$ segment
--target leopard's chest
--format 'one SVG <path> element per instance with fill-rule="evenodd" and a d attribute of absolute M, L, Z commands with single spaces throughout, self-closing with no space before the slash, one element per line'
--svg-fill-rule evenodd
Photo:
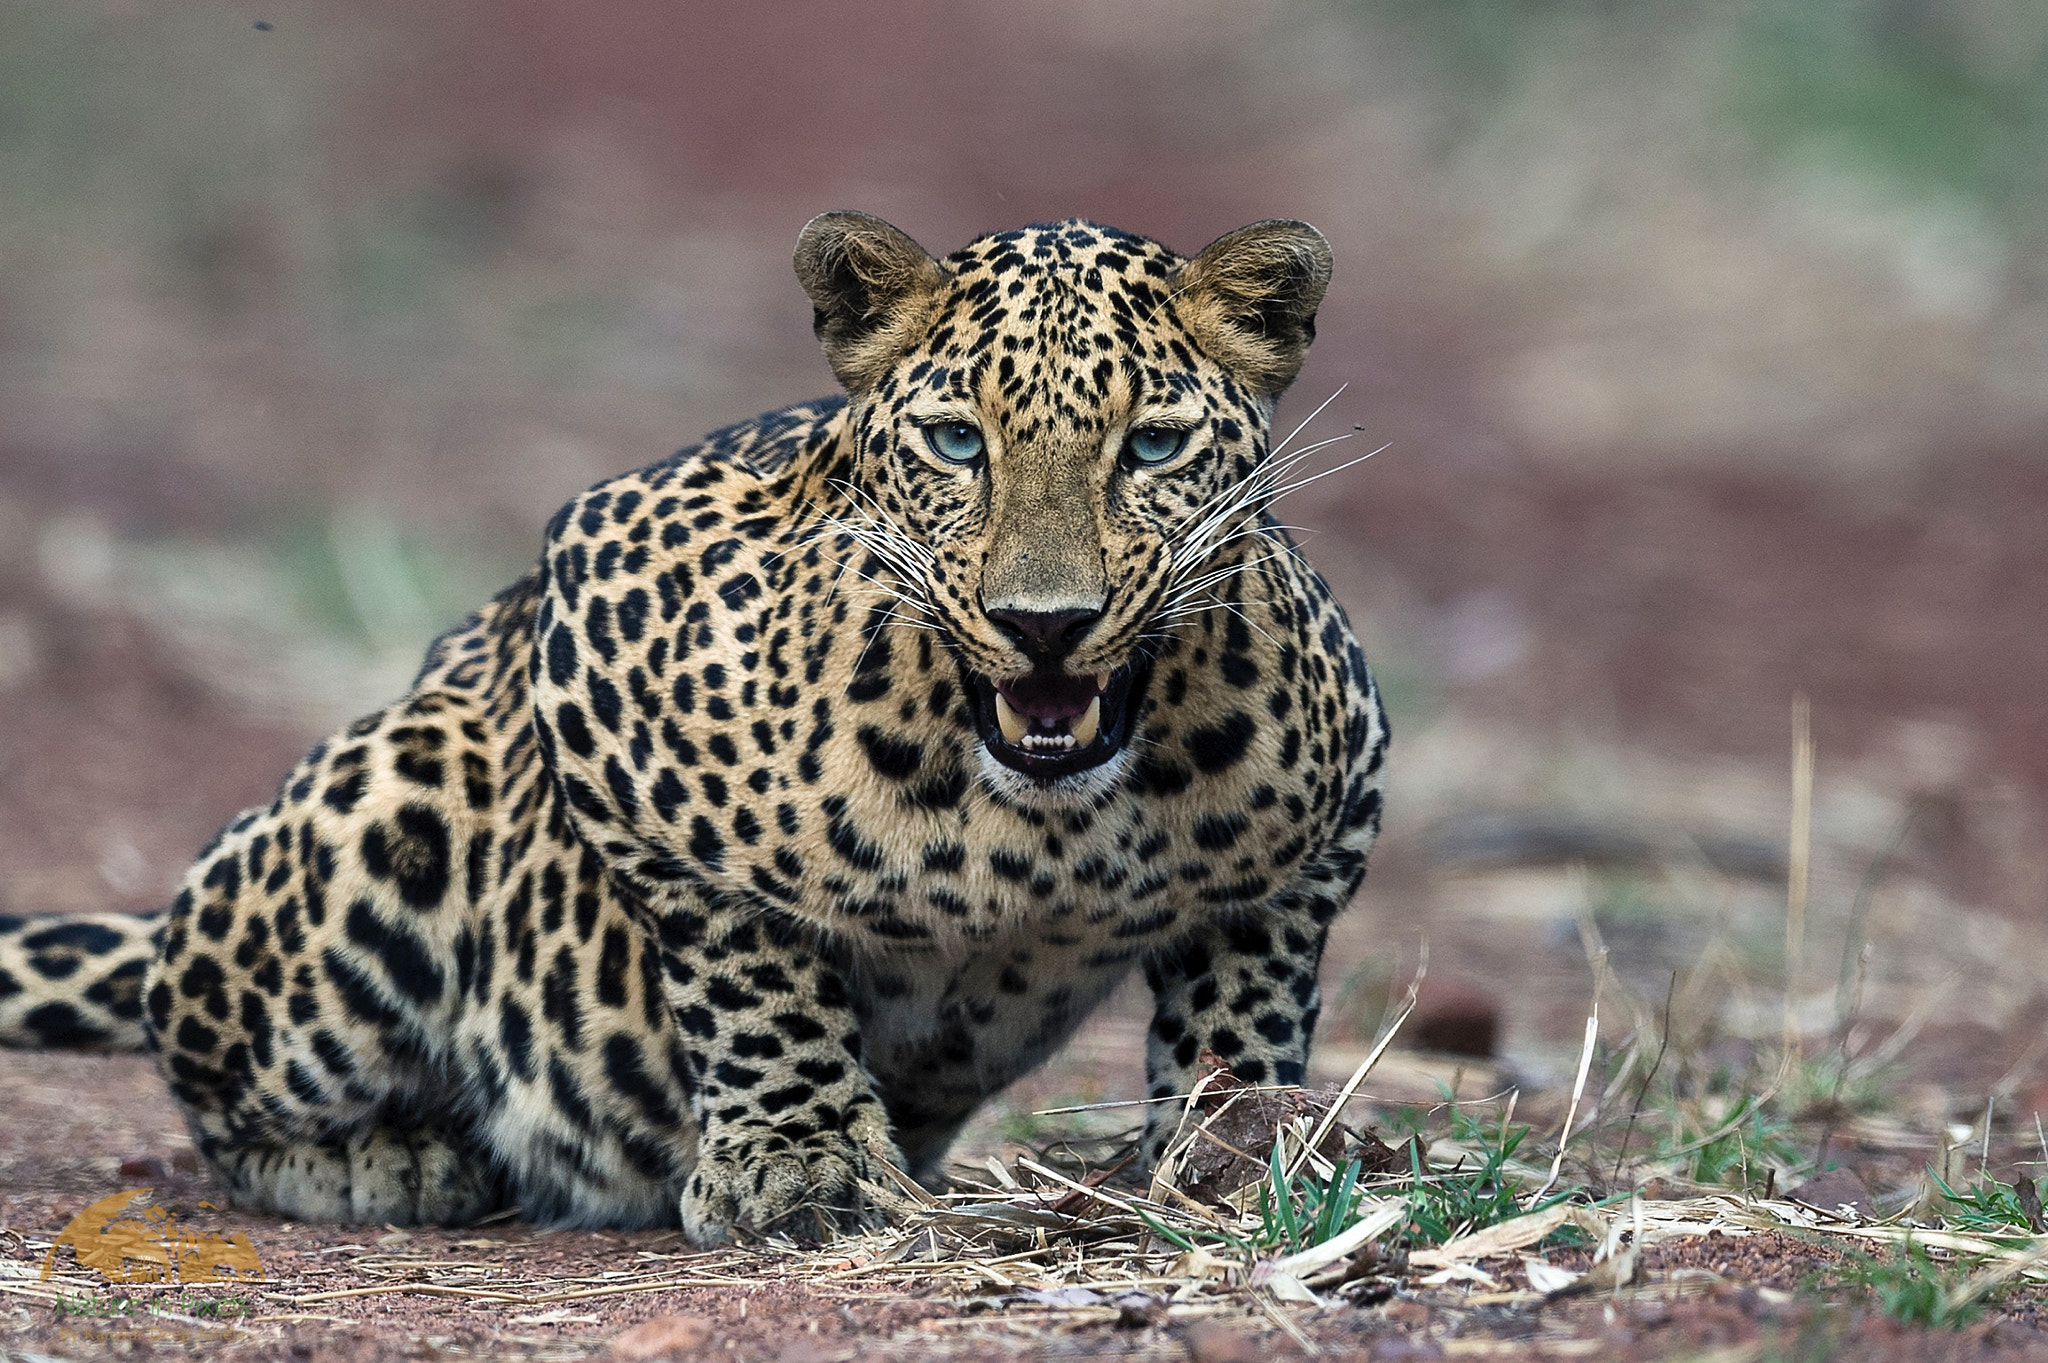
<path fill-rule="evenodd" d="M 843 963 L 860 1025 L 864 1061 L 885 1093 L 915 1095 L 914 1102 L 933 1111 L 966 1110 L 1044 1062 L 1124 979 L 1132 965 L 1129 953 L 1104 953 L 1097 942 L 1060 932 L 1061 925 L 1021 921 L 978 944 L 978 949 L 950 958 L 914 957 L 875 951 L 849 951 Z"/>
<path fill-rule="evenodd" d="M 823 881 L 824 896 L 811 912 L 835 914 L 831 935 L 853 993 L 866 1063 L 893 1104 L 964 1110 L 1046 1060 L 1147 954 L 1204 925 L 1229 902 L 1207 892 L 1227 880 L 1211 856 L 1188 857 L 1171 830 L 1183 813 L 1133 789 L 1129 763 L 1120 763 L 1095 799 L 1023 806 L 982 785 L 966 818 L 917 820 L 886 800 L 867 807 L 849 803 L 840 813 L 848 831 L 873 825 L 894 828 L 898 836 L 873 840 L 878 860 L 836 867 Z"/>

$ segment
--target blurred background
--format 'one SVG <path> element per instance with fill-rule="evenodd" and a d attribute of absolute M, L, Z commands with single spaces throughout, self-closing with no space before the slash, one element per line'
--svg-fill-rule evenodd
<path fill-rule="evenodd" d="M 1048 0 L 737 5 L 688 0 L 369 2 L 18 0 L 0 9 L 0 911 L 159 905 L 193 851 L 240 806 L 261 801 L 313 737 L 404 688 L 425 641 L 523 569 L 562 498 L 729 422 L 830 388 L 788 260 L 802 222 L 835 206 L 881 213 L 942 254 L 982 231 L 1081 214 L 1193 249 L 1251 219 L 1296 215 L 1323 228 L 1339 260 L 1315 352 L 1285 411 L 1379 453 L 1290 506 L 1385 678 L 1396 733 L 1386 837 L 1365 895 L 1332 949 L 1328 1054 L 1366 1041 L 1430 944 L 1419 1039 L 1538 1075 L 1569 1072 L 1604 944 L 1611 1031 L 1663 1006 L 1720 1038 L 1775 1037 L 1787 1008 L 1815 1039 L 1863 1025 L 1956 1086 L 2036 1104 L 2048 933 L 2048 8 L 2033 0 Z M 1785 932 L 1793 699 L 1805 695 L 1817 744 L 1810 903 L 1795 939 Z"/>

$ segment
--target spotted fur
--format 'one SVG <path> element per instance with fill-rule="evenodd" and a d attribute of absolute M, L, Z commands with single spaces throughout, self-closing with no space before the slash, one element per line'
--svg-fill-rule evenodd
<path fill-rule="evenodd" d="M 993 234 L 940 261 L 874 218 L 830 213 L 805 229 L 797 262 L 827 355 L 849 394 L 768 414 L 576 497 L 551 522 L 537 568 L 435 644 L 408 696 L 316 745 L 268 806 L 243 813 L 201 855 L 161 920 L 109 916 L 0 922 L 0 1039 L 16 1045 L 151 1045 L 205 1157 L 240 1205 L 314 1219 L 458 1223 L 514 1204 L 535 1220 L 617 1226 L 676 1224 L 707 1245 L 737 1226 L 826 1231 L 867 1216 L 861 1187 L 887 1160 L 927 1180 L 976 1106 L 1050 1055 L 1134 967 L 1157 1000 L 1145 1060 L 1153 1098 L 1185 1093 L 1203 1051 L 1252 1081 L 1299 1082 L 1319 1008 L 1316 974 L 1328 924 L 1357 889 L 1378 824 L 1386 730 L 1374 684 L 1340 607 L 1270 518 L 1272 406 L 1304 355 L 1328 272 L 1328 247 L 1301 223 L 1256 223 L 1188 261 L 1152 241 L 1079 221 Z M 1152 1106 L 1145 1149 L 1155 1157 L 1179 1113 L 1171 1100 Z"/>

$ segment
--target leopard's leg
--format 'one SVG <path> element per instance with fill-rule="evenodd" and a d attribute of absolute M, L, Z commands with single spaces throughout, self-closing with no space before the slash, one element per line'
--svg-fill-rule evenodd
<path fill-rule="evenodd" d="M 696 1162 L 698 1131 L 691 1100 L 696 1081 L 664 990 L 662 961 L 654 936 L 635 921 L 642 905 L 556 817 L 546 817 L 546 786 L 534 804 L 540 817 L 507 820 L 492 907 L 479 919 L 472 967 L 466 974 L 469 1002 L 451 1041 L 471 1092 L 478 1145 L 504 1167 L 526 1218 L 547 1224 L 628 1228 L 679 1225 L 681 1193 Z"/>
<path fill-rule="evenodd" d="M 464 843 L 480 821 L 462 782 L 445 778 L 471 755 L 459 730 L 463 700 L 428 693 L 359 723 L 311 753 L 274 805 L 237 819 L 192 867 L 165 924 L 162 945 L 144 986 L 145 1021 L 162 1067 L 203 1155 L 241 1206 L 312 1218 L 381 1223 L 463 1222 L 498 1205 L 499 1175 L 457 1119 L 465 1101 L 445 1046 L 462 1003 L 459 981 L 473 919 L 461 872 Z"/>
<path fill-rule="evenodd" d="M 933 1116 L 913 1128 L 897 1130 L 897 1136 L 905 1158 L 904 1169 L 930 1191 L 942 1191 L 947 1183 L 942 1161 L 972 1112 L 955 1115 Z"/>
<path fill-rule="evenodd" d="M 1365 874 L 1365 854 L 1361 847 L 1340 845 L 1309 861 L 1292 885 L 1255 915 L 1220 921 L 1180 942 L 1148 963 L 1145 971 L 1156 1002 L 1147 1048 L 1148 1109 L 1141 1149 L 1146 1167 L 1154 1166 L 1176 1133 L 1185 1104 L 1171 1099 L 1191 1092 L 1202 1054 L 1209 1051 L 1228 1064 L 1237 1078 L 1254 1084 L 1301 1084 L 1321 1003 L 1317 973 L 1330 922 L 1349 901 Z"/>
<path fill-rule="evenodd" d="M 880 1161 L 904 1167 L 884 1108 L 862 1063 L 859 1029 L 842 975 L 820 955 L 810 930 L 778 914 L 694 900 L 652 911 L 652 932 L 662 945 L 664 986 L 695 1081 L 691 1103 L 700 1129 L 696 1161 L 681 1197 L 682 1226 L 694 1245 L 716 1245 L 734 1227 L 823 1236 L 873 1220 L 874 1212 L 861 1187 L 863 1181 L 887 1182 Z"/>

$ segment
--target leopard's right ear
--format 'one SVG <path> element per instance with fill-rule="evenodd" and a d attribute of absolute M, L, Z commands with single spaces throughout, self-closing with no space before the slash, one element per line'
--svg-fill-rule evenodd
<path fill-rule="evenodd" d="M 907 348 L 947 276 L 936 260 L 908 235 L 877 217 L 853 211 L 832 211 L 813 218 L 799 235 L 794 260 L 796 274 L 814 306 L 814 328 L 833 372 L 850 392 L 859 393 L 878 381 L 891 362 Z"/>

